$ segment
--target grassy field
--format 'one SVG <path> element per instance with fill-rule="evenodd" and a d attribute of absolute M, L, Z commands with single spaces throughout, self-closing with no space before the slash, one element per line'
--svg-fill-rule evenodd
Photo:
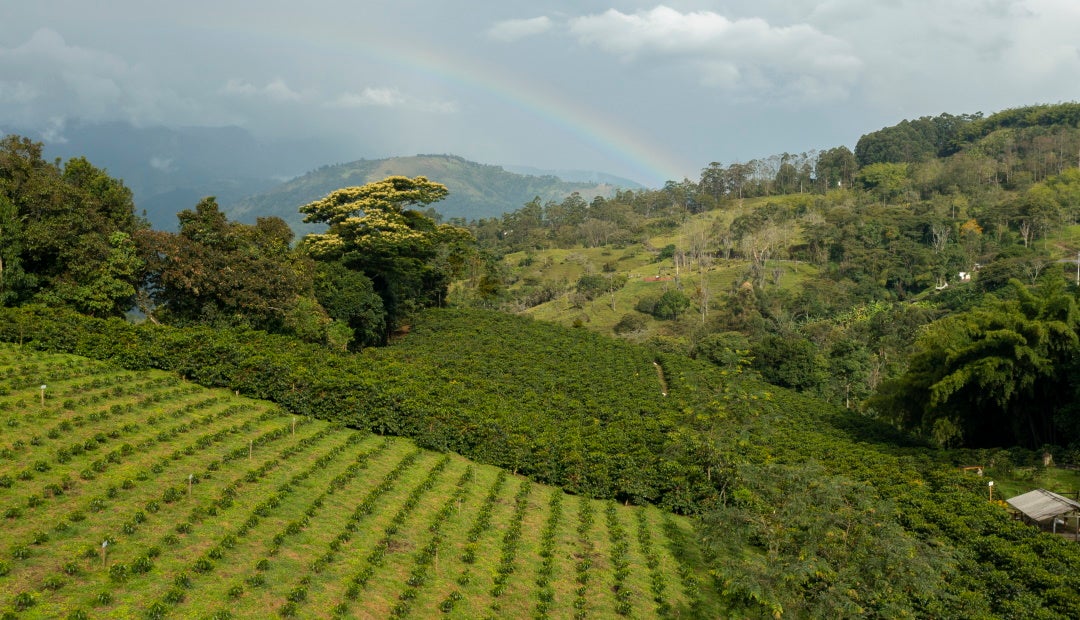
<path fill-rule="evenodd" d="M 673 258 L 657 260 L 658 250 L 670 244 L 685 249 L 690 239 L 718 224 L 725 228 L 735 218 L 771 202 L 790 207 L 809 198 L 805 196 L 774 196 L 746 200 L 729 208 L 692 215 L 674 228 L 653 234 L 639 242 L 624 247 L 556 248 L 509 253 L 503 259 L 515 282 L 508 287 L 511 296 L 531 287 L 545 286 L 562 292 L 553 299 L 524 310 L 524 314 L 540 320 L 583 327 L 607 335 L 624 315 L 634 312 L 638 301 L 647 297 L 657 297 L 672 286 L 681 290 L 691 299 L 691 307 L 678 321 L 658 320 L 643 314 L 647 328 L 638 337 L 642 339 L 652 335 L 679 336 L 692 332 L 702 321 L 702 291 L 707 292 L 709 300 L 706 314 L 722 311 L 721 300 L 749 277 L 750 261 L 739 259 L 714 259 L 702 275 L 696 263 L 690 268 L 677 269 Z M 806 278 L 818 273 L 815 265 L 773 258 L 767 263 L 767 286 L 796 290 Z M 575 300 L 574 287 L 580 276 L 589 273 L 609 273 L 627 277 L 627 284 L 612 295 L 602 295 L 590 301 Z"/>
<path fill-rule="evenodd" d="M 122 371 L 80 358 L 27 352 L 8 346 L 0 348 L 0 584 L 0 615 L 29 618 L 144 617 L 209 618 L 322 617 L 513 618 L 716 617 L 719 612 L 688 521 L 662 512 L 585 499 L 452 455 L 420 450 L 409 440 L 376 436 L 284 414 L 273 405 L 195 386 L 167 373 Z"/>

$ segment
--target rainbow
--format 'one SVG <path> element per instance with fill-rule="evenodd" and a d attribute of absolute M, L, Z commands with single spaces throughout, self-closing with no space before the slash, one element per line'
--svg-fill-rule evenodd
<path fill-rule="evenodd" d="M 424 75 L 456 87 L 480 91 L 551 126 L 556 127 L 625 166 L 637 178 L 657 188 L 669 180 L 679 181 L 693 168 L 656 145 L 648 143 L 629 128 L 612 122 L 597 111 L 576 103 L 509 75 L 504 71 L 472 61 L 467 62 L 443 49 L 437 51 L 417 46 L 413 40 L 406 45 L 393 41 L 363 42 L 330 33 L 322 33 L 318 40 L 305 39 L 301 42 L 308 47 L 328 47 L 339 56 L 343 53 L 370 59 Z M 280 33 L 296 39 L 296 33 Z"/>

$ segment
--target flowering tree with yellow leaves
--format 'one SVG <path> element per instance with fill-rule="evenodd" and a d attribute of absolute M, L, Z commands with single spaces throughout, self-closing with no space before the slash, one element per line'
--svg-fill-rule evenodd
<path fill-rule="evenodd" d="M 301 246 L 315 260 L 339 263 L 350 271 L 359 272 L 371 280 L 374 292 L 382 299 L 387 332 L 397 326 L 408 313 L 419 308 L 442 304 L 450 281 L 468 253 L 474 251 L 475 239 L 469 231 L 459 227 L 439 224 L 413 207 L 432 204 L 448 196 L 447 187 L 422 176 L 414 177 L 392 176 L 366 185 L 338 189 L 321 199 L 300 207 L 307 223 L 327 223 L 329 229 L 324 233 L 307 235 Z"/>

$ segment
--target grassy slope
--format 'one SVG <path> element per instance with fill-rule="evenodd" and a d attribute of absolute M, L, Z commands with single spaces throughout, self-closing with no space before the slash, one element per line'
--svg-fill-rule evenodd
<path fill-rule="evenodd" d="M 592 331 L 608 334 L 623 315 L 633 312 L 637 301 L 648 296 L 658 296 L 671 286 L 681 286 L 693 302 L 689 311 L 677 322 L 648 319 L 648 334 L 678 335 L 701 323 L 701 274 L 695 269 L 689 273 L 684 269 L 678 272 L 672 259 L 656 261 L 656 249 L 672 244 L 683 248 L 694 230 L 720 222 L 728 225 L 734 218 L 771 202 L 788 202 L 801 198 L 795 195 L 747 199 L 727 209 L 692 215 L 676 229 L 652 234 L 642 242 L 619 248 L 608 247 L 537 250 L 507 254 L 504 261 L 518 281 L 509 288 L 512 293 L 526 285 L 539 283 L 557 285 L 569 290 L 584 273 L 600 273 L 605 264 L 612 265 L 616 274 L 628 276 L 627 285 L 615 293 L 614 311 L 611 296 L 605 295 L 577 307 L 573 305 L 569 293 L 524 311 L 527 316 L 564 325 L 579 323 Z M 719 299 L 747 278 L 749 261 L 716 259 L 706 272 L 711 299 L 710 312 L 718 311 Z M 814 265 L 773 260 L 769 267 L 780 267 L 782 274 L 776 286 L 784 288 L 797 287 L 803 279 L 818 272 Z M 522 262 L 528 256 L 532 263 L 523 267 Z M 657 276 L 664 278 L 658 281 L 647 279 Z"/>
<path fill-rule="evenodd" d="M 653 617 L 658 600 L 685 615 L 692 606 L 707 617 L 717 613 L 710 589 L 685 588 L 679 579 L 680 567 L 705 580 L 698 557 L 688 521 L 658 512 L 581 499 L 510 474 L 498 487 L 499 470 L 455 456 L 417 450 L 411 441 L 378 437 L 280 413 L 273 405 L 187 384 L 163 372 L 122 372 L 78 357 L 29 353 L 8 345 L 0 349 L 0 450 L 1 510 L 6 515 L 0 549 L 7 572 L 0 580 L 4 595 L 0 608 L 13 611 L 31 601 L 22 617 L 63 617 L 77 609 L 95 616 L 144 616 L 155 604 L 174 617 L 203 617 L 227 609 L 236 617 L 269 617 L 292 605 L 300 615 L 325 614 L 341 604 L 351 617 L 384 618 L 404 600 L 412 617 L 434 617 L 452 598 L 449 617 L 529 617 L 543 600 L 553 618 L 572 616 L 578 599 L 592 618 L 616 615 L 611 530 L 605 514 L 610 508 L 629 541 L 629 575 L 624 583 L 633 617 Z M 480 506 L 490 494 L 493 500 L 490 524 L 476 536 L 473 565 L 461 559 Z M 553 523 L 545 588 L 539 586 L 544 527 L 552 521 L 552 500 L 557 497 L 562 516 Z M 519 512 L 521 538 L 507 560 L 505 535 L 515 520 L 515 497 L 524 486 L 529 489 Z M 498 595 L 494 579 L 503 561 L 512 567 Z M 653 587 L 647 552 L 659 566 L 660 594 Z M 579 562 L 590 559 L 584 590 L 579 594 Z M 358 592 L 349 593 L 349 585 L 367 570 L 368 578 Z M 593 522 L 581 529 L 579 514 L 588 506 Z M 45 404 L 40 403 L 39 384 L 47 383 Z M 56 457 L 62 447 L 72 454 L 62 463 Z M 109 539 L 104 567 L 100 544 Z M 195 476 L 189 497 L 187 475 Z"/>

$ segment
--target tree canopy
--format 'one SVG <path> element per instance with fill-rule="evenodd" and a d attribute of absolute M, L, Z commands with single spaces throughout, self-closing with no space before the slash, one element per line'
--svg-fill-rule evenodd
<path fill-rule="evenodd" d="M 425 214 L 410 208 L 435 203 L 447 195 L 446 187 L 420 176 L 413 178 L 393 176 L 367 185 L 339 189 L 319 200 L 300 207 L 306 222 L 329 224 L 327 233 L 307 235 L 302 241 L 301 250 L 319 261 L 334 261 L 369 278 L 382 303 L 385 328 L 389 330 L 398 326 L 405 316 L 419 308 L 441 305 L 452 277 L 463 269 L 468 255 L 475 251 L 473 235 L 466 229 L 448 224 L 439 224 Z M 339 296 L 328 283 L 322 290 L 322 296 Z M 374 323 L 364 320 L 365 330 Z"/>

